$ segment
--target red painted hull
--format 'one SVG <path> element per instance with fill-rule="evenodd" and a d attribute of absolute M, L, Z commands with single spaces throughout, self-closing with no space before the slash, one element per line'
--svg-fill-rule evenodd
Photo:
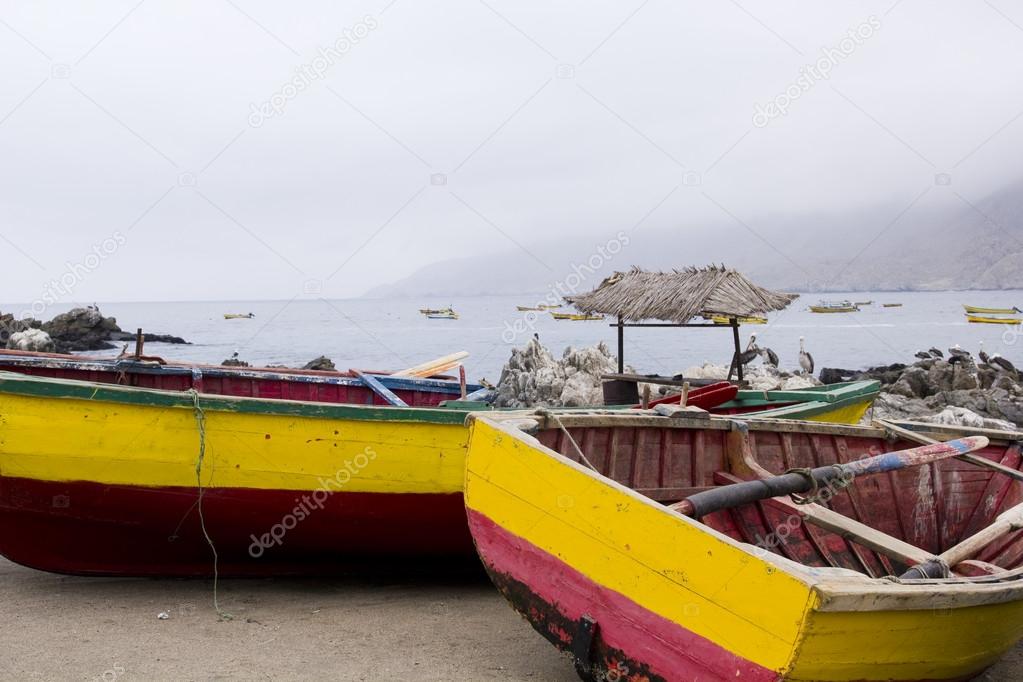
<path fill-rule="evenodd" d="M 0 355 L 0 369 L 28 375 L 176 391 L 193 389 L 206 394 L 360 405 L 388 405 L 383 398 L 364 385 L 346 385 L 308 380 L 318 378 L 354 378 L 352 373 L 291 369 L 259 368 L 238 368 L 182 363 L 168 363 L 165 368 L 178 369 L 177 373 L 146 372 L 127 367 L 115 369 L 111 360 L 77 356 L 4 350 Z M 460 398 L 456 381 L 449 390 L 420 390 L 397 388 L 392 391 L 410 407 L 433 407 L 445 400 Z M 110 369 L 84 368 L 74 363 L 108 364 Z M 189 373 L 189 369 L 198 371 L 196 375 Z M 40 361 L 37 366 L 28 361 Z"/>
<path fill-rule="evenodd" d="M 584 664 L 590 666 L 589 675 L 599 680 L 744 680 L 765 681 L 778 679 L 777 673 L 736 656 L 732 653 L 637 604 L 623 595 L 603 587 L 562 561 L 502 528 L 483 514 L 469 510 L 469 523 L 484 565 L 498 589 L 538 632 L 561 650 L 576 651 L 579 624 L 584 615 L 595 621 L 597 627 Z"/>
<path fill-rule="evenodd" d="M 461 494 L 413 494 L 331 493 L 317 505 L 311 492 L 217 488 L 204 490 L 202 507 L 206 528 L 217 549 L 219 574 L 229 576 L 326 574 L 373 562 L 414 557 L 416 564 L 453 561 L 469 564 L 475 559 Z M 77 482 L 50 482 L 0 476 L 0 554 L 22 565 L 53 572 L 83 575 L 154 576 L 208 576 L 213 574 L 213 555 L 200 526 L 197 504 L 198 490 L 193 488 L 148 488 Z"/>

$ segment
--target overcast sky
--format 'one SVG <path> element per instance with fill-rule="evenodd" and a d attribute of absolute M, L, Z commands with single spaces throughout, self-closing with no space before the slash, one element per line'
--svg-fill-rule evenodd
<path fill-rule="evenodd" d="M 1023 120 L 1023 9 L 1007 0 L 845 2 L 640 0 L 614 3 L 481 0 L 274 3 L 248 0 L 77 3 L 0 2 L 0 247 L 3 251 L 2 301 L 31 302 L 63 277 L 71 301 L 350 297 L 453 255 L 500 253 L 559 235 L 589 236 L 645 224 L 679 230 L 732 215 L 753 225 L 762 217 L 880 205 L 907 206 L 946 173 L 959 193 L 974 198 L 1019 179 Z M 946 201 L 947 193 L 929 192 L 925 203 Z M 765 108 L 779 100 L 786 112 Z"/>

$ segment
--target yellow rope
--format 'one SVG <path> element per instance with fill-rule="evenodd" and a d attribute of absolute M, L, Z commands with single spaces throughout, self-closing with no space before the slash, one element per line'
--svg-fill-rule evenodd
<path fill-rule="evenodd" d="M 218 598 L 219 571 L 218 569 L 219 557 L 213 541 L 209 534 L 205 523 L 203 503 L 204 489 L 202 482 L 202 467 L 205 455 L 206 447 L 205 414 L 199 402 L 199 393 L 192 388 L 187 391 L 192 400 L 194 413 L 198 428 L 200 441 L 198 458 L 195 466 L 198 494 L 197 506 L 201 529 L 214 557 L 213 568 L 214 573 L 213 602 L 215 610 L 221 619 L 230 620 L 234 617 L 220 609 Z"/>

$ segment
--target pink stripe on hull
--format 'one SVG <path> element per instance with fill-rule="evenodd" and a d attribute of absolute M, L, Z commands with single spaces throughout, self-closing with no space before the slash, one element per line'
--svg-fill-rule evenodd
<path fill-rule="evenodd" d="M 494 582 L 513 605 L 536 629 L 559 648 L 571 651 L 578 621 L 585 615 L 593 619 L 598 628 L 592 649 L 594 665 L 604 669 L 605 680 L 617 670 L 621 680 L 663 679 L 689 682 L 717 680 L 779 680 L 778 673 L 737 656 L 720 646 L 637 604 L 625 596 L 599 584 L 559 559 L 504 529 L 479 512 L 469 509 L 468 518 L 478 551 Z"/>

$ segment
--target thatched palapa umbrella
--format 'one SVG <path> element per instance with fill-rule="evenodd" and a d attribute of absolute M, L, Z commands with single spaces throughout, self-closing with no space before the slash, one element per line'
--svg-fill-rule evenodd
<path fill-rule="evenodd" d="M 618 373 L 624 372 L 623 345 L 624 327 L 663 326 L 698 327 L 722 326 L 709 324 L 690 324 L 696 316 L 722 316 L 730 318 L 735 347 L 735 361 L 740 382 L 743 378 L 741 363 L 737 360 L 741 350 L 738 330 L 740 318 L 762 315 L 786 308 L 798 295 L 771 291 L 756 285 L 741 273 L 723 266 L 691 267 L 670 272 L 650 272 L 635 268 L 627 272 L 615 272 L 589 293 L 565 298 L 583 313 L 611 315 L 617 317 L 618 337 Z M 659 324 L 643 324 L 648 320 L 659 320 Z"/>

